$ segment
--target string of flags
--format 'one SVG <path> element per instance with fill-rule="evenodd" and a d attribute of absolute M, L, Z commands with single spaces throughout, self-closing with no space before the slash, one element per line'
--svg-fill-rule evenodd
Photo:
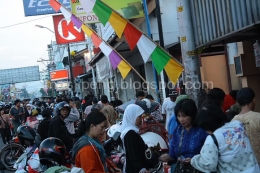
<path fill-rule="evenodd" d="M 156 43 L 148 37 L 140 30 L 126 19 L 124 18 L 118 13 L 103 2 L 99 0 L 79 0 L 84 10 L 88 13 L 92 11 L 97 15 L 101 23 L 105 26 L 108 21 L 110 23 L 118 37 L 121 38 L 123 34 L 126 39 L 131 50 L 132 50 L 137 46 L 143 59 L 144 63 L 146 63 L 150 56 L 158 74 L 164 69 L 167 75 L 172 82 L 176 83 L 179 77 L 183 70 L 183 66 L 161 47 Z M 102 39 L 91 29 L 86 25 L 80 21 L 77 17 L 64 7 L 56 0 L 50 0 L 49 3 L 56 12 L 60 10 L 66 19 L 71 19 L 74 24 L 77 28 L 81 28 L 88 36 L 92 38 L 95 47 L 99 47 L 104 54 L 108 57 L 113 68 L 118 68 L 124 80 L 132 68 L 122 59 L 120 54 L 116 51 L 106 42 Z"/>
<path fill-rule="evenodd" d="M 81 28 L 87 36 L 91 38 L 95 47 L 97 48 L 99 47 L 102 52 L 109 58 L 111 66 L 112 66 L 114 70 L 117 68 L 121 74 L 123 79 L 125 79 L 131 69 L 131 66 L 122 59 L 120 54 L 115 50 L 105 41 L 100 37 L 98 35 L 96 32 L 82 22 L 73 14 L 67 9 L 59 2 L 56 0 L 50 0 L 49 3 L 51 6 L 55 11 L 59 11 L 59 9 L 67 20 L 71 20 L 73 23 L 78 29 Z"/>
<path fill-rule="evenodd" d="M 103 2 L 99 0 L 79 0 L 84 10 L 89 14 L 92 10 L 96 14 L 102 24 L 104 25 L 108 22 L 110 23 L 118 37 L 121 38 L 124 33 L 125 38 L 131 50 L 132 50 L 137 46 L 143 59 L 144 63 L 146 63 L 150 56 L 157 72 L 157 73 L 161 73 L 162 70 L 165 69 L 166 74 L 173 83 L 176 83 L 179 77 L 183 70 L 183 66 L 161 47 L 147 36 L 140 30 L 130 22 L 124 18 L 117 12 Z"/>

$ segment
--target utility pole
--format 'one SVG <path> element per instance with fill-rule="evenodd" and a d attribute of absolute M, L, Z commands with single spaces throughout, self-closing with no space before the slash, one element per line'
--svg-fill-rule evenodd
<path fill-rule="evenodd" d="M 163 33 L 162 22 L 161 17 L 160 4 L 159 0 L 155 0 L 156 2 L 156 12 L 157 18 L 158 28 L 159 38 L 159 42 L 161 47 L 164 48 L 164 38 Z M 164 86 L 165 88 L 165 97 L 168 97 L 169 93 L 169 88 L 167 86 L 169 85 L 167 85 L 169 81 L 168 80 L 167 74 L 166 73 L 164 69 L 163 71 L 164 81 L 160 81 L 163 82 L 165 82 L 166 85 Z"/>
<path fill-rule="evenodd" d="M 183 62 L 184 66 L 184 77 L 183 77 L 186 90 L 186 94 L 190 96 L 190 98 L 194 100 L 198 106 L 199 102 L 200 90 L 202 84 L 199 79 L 200 79 L 199 75 L 200 75 L 198 59 L 199 58 L 197 54 L 195 53 L 193 54 L 187 53 L 195 51 L 195 45 L 193 28 L 191 16 L 190 4 L 190 0 L 179 0 L 177 1 L 177 5 L 179 28 L 179 34 L 181 43 L 182 57 Z"/>
<path fill-rule="evenodd" d="M 70 51 L 70 46 L 68 43 L 68 50 L 67 48 L 68 52 L 68 60 L 70 72 L 70 77 L 71 85 L 72 89 L 71 87 L 72 92 L 72 96 L 71 97 L 75 96 L 74 95 L 75 89 L 75 85 L 73 73 L 72 65 Z"/>

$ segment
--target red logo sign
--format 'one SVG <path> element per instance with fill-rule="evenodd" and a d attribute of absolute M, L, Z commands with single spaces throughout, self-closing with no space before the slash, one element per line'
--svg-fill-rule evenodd
<path fill-rule="evenodd" d="M 63 15 L 54 15 L 53 18 L 55 34 L 57 44 L 66 44 L 74 42 L 78 42 L 85 41 L 85 35 L 83 31 L 84 30 L 79 29 L 75 26 L 71 20 L 66 20 Z"/>
<path fill-rule="evenodd" d="M 66 69 L 62 70 L 58 70 L 50 72 L 51 81 L 55 81 L 59 80 L 68 79 L 68 73 Z"/>

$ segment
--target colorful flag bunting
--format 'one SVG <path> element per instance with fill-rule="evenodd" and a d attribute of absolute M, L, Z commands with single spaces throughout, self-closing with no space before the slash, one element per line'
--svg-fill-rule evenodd
<path fill-rule="evenodd" d="M 86 33 L 88 37 L 91 37 L 94 44 L 97 49 L 99 47 L 106 57 L 109 58 L 111 65 L 114 69 L 117 68 L 120 72 L 122 76 L 122 77 L 124 80 L 131 70 L 132 69 L 130 65 L 125 62 L 120 56 L 119 53 L 114 50 L 104 41 L 91 29 L 80 21 L 79 19 L 68 10 L 61 5 L 57 0 L 50 0 L 49 3 L 53 8 L 57 11 L 61 10 L 62 13 L 66 19 L 70 19 L 74 24 L 77 28 L 82 28 L 82 30 Z M 88 0 L 90 3 L 95 1 L 93 0 Z M 95 9 L 99 10 L 99 7 Z"/>
<path fill-rule="evenodd" d="M 130 72 L 131 68 L 126 62 L 121 59 L 115 51 L 112 51 L 109 56 L 110 63 L 113 68 L 114 69 L 118 68 L 118 69 L 120 72 L 124 80 L 129 72 Z"/>
<path fill-rule="evenodd" d="M 122 35 L 124 31 L 127 24 L 127 21 L 120 16 L 119 16 L 114 12 L 113 11 L 109 19 L 109 22 L 114 29 L 119 38 L 121 38 Z"/>
<path fill-rule="evenodd" d="M 70 20 L 72 15 L 71 13 L 62 6 L 61 5 L 60 10 L 66 19 L 66 20 Z"/>
<path fill-rule="evenodd" d="M 147 62 L 150 56 L 155 49 L 156 48 L 156 44 L 154 44 L 151 40 L 146 37 L 147 36 L 142 35 L 137 43 L 138 49 L 141 50 L 140 53 L 141 54 L 143 59 L 145 63 Z"/>
<path fill-rule="evenodd" d="M 52 8 L 57 12 L 60 10 L 61 4 L 55 0 L 50 0 L 49 3 Z"/>
<path fill-rule="evenodd" d="M 132 25 L 129 23 L 127 23 L 127 24 L 124 31 L 124 35 L 128 43 L 131 50 L 133 50 L 137 44 L 138 41 L 142 35 L 142 33 Z"/>
<path fill-rule="evenodd" d="M 85 25 L 81 25 L 83 26 L 81 27 L 84 32 L 84 34 L 85 32 L 87 36 L 90 37 L 92 37 L 90 36 L 94 33 L 93 32 L 90 28 Z"/>
<path fill-rule="evenodd" d="M 104 42 L 102 42 L 99 46 L 99 47 L 101 50 L 106 56 L 106 57 L 110 57 L 109 56 L 112 51 L 112 49 Z"/>
<path fill-rule="evenodd" d="M 161 47 L 151 40 L 132 24 L 127 20 L 123 18 L 120 14 L 108 6 L 103 2 L 99 0 L 79 0 L 82 6 L 86 12 L 90 12 L 92 10 L 98 17 L 104 26 L 109 21 L 119 38 L 121 38 L 123 32 L 131 50 L 135 48 L 136 44 L 143 58 L 144 62 L 148 61 L 150 55 L 153 62 L 158 73 L 159 73 L 164 69 L 172 82 L 176 83 L 180 74 L 184 70 L 183 66 Z M 89 8 L 93 5 L 93 9 Z M 171 71 L 168 70 L 171 69 Z"/>
<path fill-rule="evenodd" d="M 96 34 L 92 34 L 91 37 L 92 40 L 94 45 L 95 45 L 95 46 L 97 49 L 100 45 L 102 41 Z"/>
<path fill-rule="evenodd" d="M 81 28 L 82 24 L 81 20 L 80 22 L 79 20 L 76 16 L 72 14 L 71 19 L 73 23 L 78 29 Z"/>
<path fill-rule="evenodd" d="M 109 19 L 111 14 L 112 14 L 112 9 L 111 9 L 100 1 L 98 0 L 97 0 L 93 8 L 93 12 L 97 15 L 101 23 L 105 26 Z"/>

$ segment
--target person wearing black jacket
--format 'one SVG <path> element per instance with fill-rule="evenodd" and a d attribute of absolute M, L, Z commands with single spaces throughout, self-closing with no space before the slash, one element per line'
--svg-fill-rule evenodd
<path fill-rule="evenodd" d="M 46 109 L 45 108 L 42 112 L 42 117 L 44 118 L 40 123 L 38 127 L 37 132 L 40 136 L 42 141 L 47 138 L 48 138 L 48 133 L 50 124 L 52 119 L 51 118 L 51 114 L 50 110 Z"/>
<path fill-rule="evenodd" d="M 123 119 L 122 122 L 122 127 L 121 136 L 120 136 L 123 142 L 123 146 L 126 154 L 126 158 L 124 166 L 124 171 L 122 172 L 129 173 L 149 173 L 148 168 L 149 168 L 148 164 L 146 160 L 145 152 L 148 148 L 138 132 L 140 127 L 142 123 L 141 115 L 145 112 L 144 111 L 140 106 L 133 104 L 129 104 L 131 105 L 128 105 L 124 113 Z"/>
<path fill-rule="evenodd" d="M 64 119 L 65 119 L 69 116 L 70 110 L 71 109 L 68 103 L 64 101 L 57 105 L 56 112 L 57 110 L 57 116 L 51 121 L 48 133 L 48 137 L 55 137 L 60 139 L 65 145 L 69 152 L 73 145 L 73 139 L 69 133 L 65 124 Z"/>

